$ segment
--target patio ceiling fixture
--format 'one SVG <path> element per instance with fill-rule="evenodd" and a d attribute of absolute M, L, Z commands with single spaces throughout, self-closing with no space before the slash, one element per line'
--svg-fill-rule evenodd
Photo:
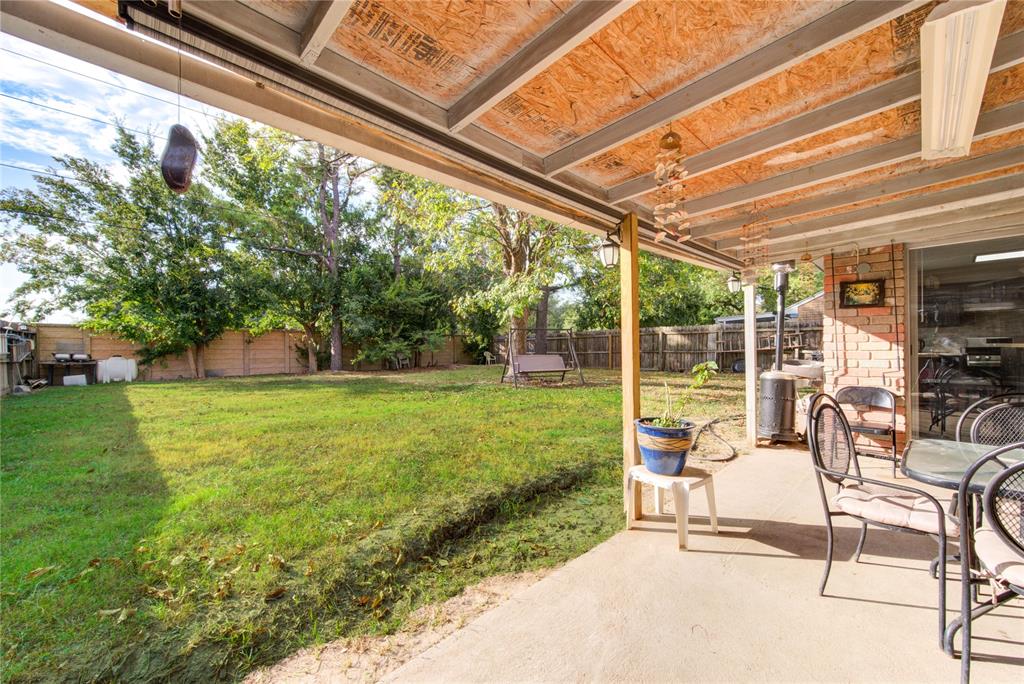
<path fill-rule="evenodd" d="M 739 292 L 742 286 L 742 282 L 740 278 L 738 273 L 733 272 L 731 276 L 727 279 L 727 285 L 729 292 L 734 294 Z"/>
<path fill-rule="evenodd" d="M 921 28 L 921 64 L 922 159 L 930 159 L 965 156 L 969 154 L 992 61 L 1006 0 L 986 0 L 980 1 L 954 0 L 938 6 L 931 12 Z"/>
<path fill-rule="evenodd" d="M 680 242 L 684 242 L 690 238 L 689 224 L 684 206 L 684 180 L 687 175 L 681 148 L 681 137 L 670 129 L 667 133 L 660 138 L 656 158 L 654 175 L 657 188 L 654 215 L 656 230 L 655 241 L 660 242 L 670 236 Z"/>
<path fill-rule="evenodd" d="M 619 244 L 620 236 L 619 229 L 608 232 L 605 240 L 599 248 L 599 256 L 601 261 L 605 268 L 613 268 L 618 265 L 620 253 L 620 248 Z"/>

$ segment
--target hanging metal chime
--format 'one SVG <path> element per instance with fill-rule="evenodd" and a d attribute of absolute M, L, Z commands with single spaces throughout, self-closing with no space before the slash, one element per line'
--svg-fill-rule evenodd
<path fill-rule="evenodd" d="M 654 240 L 658 242 L 670 236 L 680 242 L 690 239 L 688 216 L 684 207 L 684 194 L 685 186 L 683 182 L 687 175 L 681 148 L 681 139 L 679 135 L 670 130 L 659 141 L 654 174 L 657 187 L 654 216 L 657 232 Z"/>

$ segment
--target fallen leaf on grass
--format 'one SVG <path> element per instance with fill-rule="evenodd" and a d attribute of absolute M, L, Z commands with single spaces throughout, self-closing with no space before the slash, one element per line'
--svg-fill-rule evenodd
<path fill-rule="evenodd" d="M 86 575 L 94 571 L 94 567 L 87 567 L 66 582 L 67 585 L 71 585 L 76 583 Z"/>
<path fill-rule="evenodd" d="M 283 558 L 277 555 L 273 554 L 268 554 L 268 562 L 274 567 L 278 569 L 283 569 L 285 565 L 285 562 Z"/>
<path fill-rule="evenodd" d="M 149 569 L 155 565 L 156 561 L 152 560 L 143 562 L 140 566 L 140 568 L 143 572 Z"/>
<path fill-rule="evenodd" d="M 170 562 L 170 566 L 176 566 L 182 564 L 186 560 L 186 556 L 184 554 L 180 554 L 173 558 Z"/>
<path fill-rule="evenodd" d="M 218 600 L 226 599 L 231 594 L 232 586 L 232 582 L 226 579 L 219 582 L 218 583 L 214 592 L 213 593 L 214 598 Z"/>
<path fill-rule="evenodd" d="M 121 612 L 122 608 L 115 608 L 111 609 L 101 609 L 96 612 L 101 617 L 105 617 L 115 615 Z"/>
<path fill-rule="evenodd" d="M 35 579 L 52 571 L 58 566 L 52 565 L 50 566 L 40 567 L 33 570 L 26 574 L 25 579 L 30 580 Z"/>
<path fill-rule="evenodd" d="M 157 589 L 156 587 L 146 586 L 144 591 L 150 596 L 166 601 L 173 599 L 174 593 L 172 589 L 168 587 L 163 589 Z"/>
<path fill-rule="evenodd" d="M 363 606 L 367 605 L 370 601 L 371 597 L 365 595 L 359 596 L 356 600 L 359 605 Z"/>
<path fill-rule="evenodd" d="M 123 622 L 128 618 L 135 615 L 138 609 L 134 608 L 125 608 L 121 610 L 117 620 L 117 624 L 121 624 Z"/>
<path fill-rule="evenodd" d="M 312 575 L 314 571 L 312 564 L 313 563 L 307 563 L 307 565 L 304 571 L 304 576 L 308 577 Z"/>
<path fill-rule="evenodd" d="M 269 602 L 281 598 L 286 592 L 286 588 L 282 586 L 278 586 L 273 589 L 265 595 L 265 600 Z"/>

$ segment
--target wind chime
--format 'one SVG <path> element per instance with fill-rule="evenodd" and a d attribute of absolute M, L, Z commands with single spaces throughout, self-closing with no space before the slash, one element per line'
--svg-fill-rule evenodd
<path fill-rule="evenodd" d="M 178 23 L 178 87 L 177 92 L 178 104 L 177 113 L 178 123 L 171 126 L 167 139 L 167 143 L 161 158 L 161 174 L 168 187 L 175 193 L 184 194 L 191 186 L 192 174 L 198 158 L 198 143 L 188 128 L 180 123 L 181 113 L 182 74 L 181 53 L 183 46 L 181 40 L 182 4 L 181 0 L 171 0 L 168 4 L 168 12 Z"/>
<path fill-rule="evenodd" d="M 654 174 L 657 188 L 654 215 L 656 230 L 655 241 L 660 242 L 669 237 L 683 243 L 691 238 L 687 216 L 684 205 L 684 196 L 685 186 L 683 182 L 688 174 L 685 168 L 680 136 L 670 129 L 659 141 Z"/>
<path fill-rule="evenodd" d="M 762 218 L 755 218 L 742 226 L 740 239 L 743 243 L 741 260 L 743 264 L 741 272 L 741 279 L 743 284 L 751 284 L 756 281 L 758 270 L 767 263 L 768 251 L 765 242 L 768 227 Z"/>

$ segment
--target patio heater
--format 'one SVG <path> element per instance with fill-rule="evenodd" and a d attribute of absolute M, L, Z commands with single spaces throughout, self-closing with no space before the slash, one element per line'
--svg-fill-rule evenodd
<path fill-rule="evenodd" d="M 795 414 L 797 398 L 796 382 L 798 378 L 795 374 L 783 371 L 783 356 L 786 296 L 788 288 L 789 273 L 794 270 L 794 261 L 788 261 L 773 264 L 771 268 L 774 276 L 774 288 L 777 294 L 777 305 L 775 339 L 775 361 L 774 368 L 761 374 L 760 378 L 758 436 L 773 441 L 801 441 L 795 430 Z"/>

